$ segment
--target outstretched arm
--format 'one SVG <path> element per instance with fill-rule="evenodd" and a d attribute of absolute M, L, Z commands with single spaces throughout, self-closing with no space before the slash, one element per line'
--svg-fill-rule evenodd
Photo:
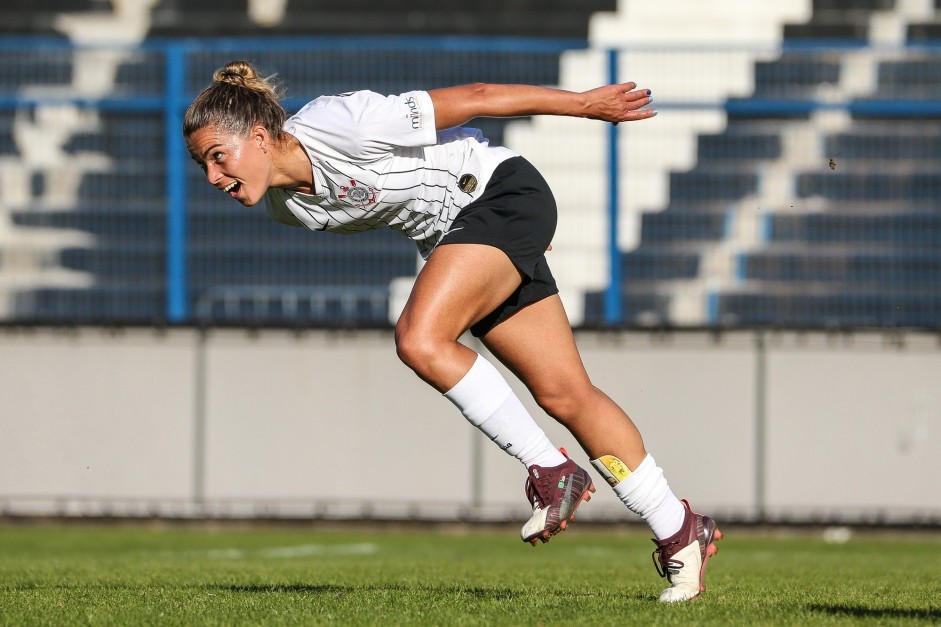
<path fill-rule="evenodd" d="M 637 90 L 634 82 L 604 86 L 584 92 L 574 92 L 544 87 L 524 85 L 474 84 L 433 90 L 429 92 L 435 108 L 436 128 L 440 130 L 461 125 L 474 117 L 511 117 L 535 115 L 553 115 L 581 117 L 616 123 L 651 118 L 657 113 L 652 110 L 639 110 L 653 100 L 648 89 Z"/>

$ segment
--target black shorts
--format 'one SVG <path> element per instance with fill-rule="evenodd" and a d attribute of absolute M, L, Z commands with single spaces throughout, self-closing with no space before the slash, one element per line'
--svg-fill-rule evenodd
<path fill-rule="evenodd" d="M 483 336 L 498 324 L 526 306 L 558 292 L 558 288 L 549 268 L 545 253 L 553 238 L 557 223 L 557 207 L 549 186 L 535 167 L 522 157 L 514 157 L 498 165 L 480 198 L 465 207 L 458 215 L 438 245 L 457 244 L 481 244 L 493 246 L 504 252 L 524 276 L 520 287 L 496 309 L 470 327 L 471 333 L 476 337 Z"/>

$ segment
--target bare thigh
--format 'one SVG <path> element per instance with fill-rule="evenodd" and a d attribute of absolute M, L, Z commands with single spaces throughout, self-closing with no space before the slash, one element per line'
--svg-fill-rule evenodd
<path fill-rule="evenodd" d="M 396 328 L 396 345 L 399 357 L 423 379 L 441 392 L 451 389 L 469 370 L 476 356 L 474 352 L 456 341 L 468 328 L 502 304 L 521 285 L 521 274 L 505 253 L 495 247 L 477 244 L 450 244 L 437 247 L 420 272 Z"/>
<path fill-rule="evenodd" d="M 525 383 L 537 401 L 551 415 L 562 420 L 575 410 L 571 405 L 590 392 L 592 385 L 581 358 L 569 323 L 558 295 L 553 295 L 530 305 L 496 327 L 482 338 L 486 346 L 512 371 Z"/>

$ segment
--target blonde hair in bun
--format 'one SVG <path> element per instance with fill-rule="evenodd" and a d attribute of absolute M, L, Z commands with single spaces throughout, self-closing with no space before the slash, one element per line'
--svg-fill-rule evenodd
<path fill-rule="evenodd" d="M 250 62 L 236 59 L 215 71 L 212 84 L 205 88 L 188 107 L 183 119 L 183 134 L 187 137 L 199 129 L 209 125 L 215 125 L 221 129 L 243 136 L 247 135 L 252 127 L 259 124 L 265 127 L 274 138 L 281 136 L 286 114 L 280 103 L 282 93 L 273 76 L 262 76 Z"/>

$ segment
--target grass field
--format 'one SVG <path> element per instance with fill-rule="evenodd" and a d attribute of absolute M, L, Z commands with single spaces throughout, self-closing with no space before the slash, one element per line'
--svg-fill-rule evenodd
<path fill-rule="evenodd" d="M 197 528 L 75 525 L 0 526 L 0 625 L 240 625 L 244 624 L 455 625 L 614 625 L 765 624 L 770 625 L 941 624 L 941 535 L 853 537 L 843 544 L 825 543 L 819 534 L 763 535 L 730 527 L 709 567 L 706 593 L 695 603 L 666 607 L 655 601 L 663 582 L 655 573 L 649 555 L 653 545 L 646 534 L 574 529 L 544 546 L 530 547 L 516 539 L 515 530 L 462 533 L 455 531 L 299 528 Z"/>

